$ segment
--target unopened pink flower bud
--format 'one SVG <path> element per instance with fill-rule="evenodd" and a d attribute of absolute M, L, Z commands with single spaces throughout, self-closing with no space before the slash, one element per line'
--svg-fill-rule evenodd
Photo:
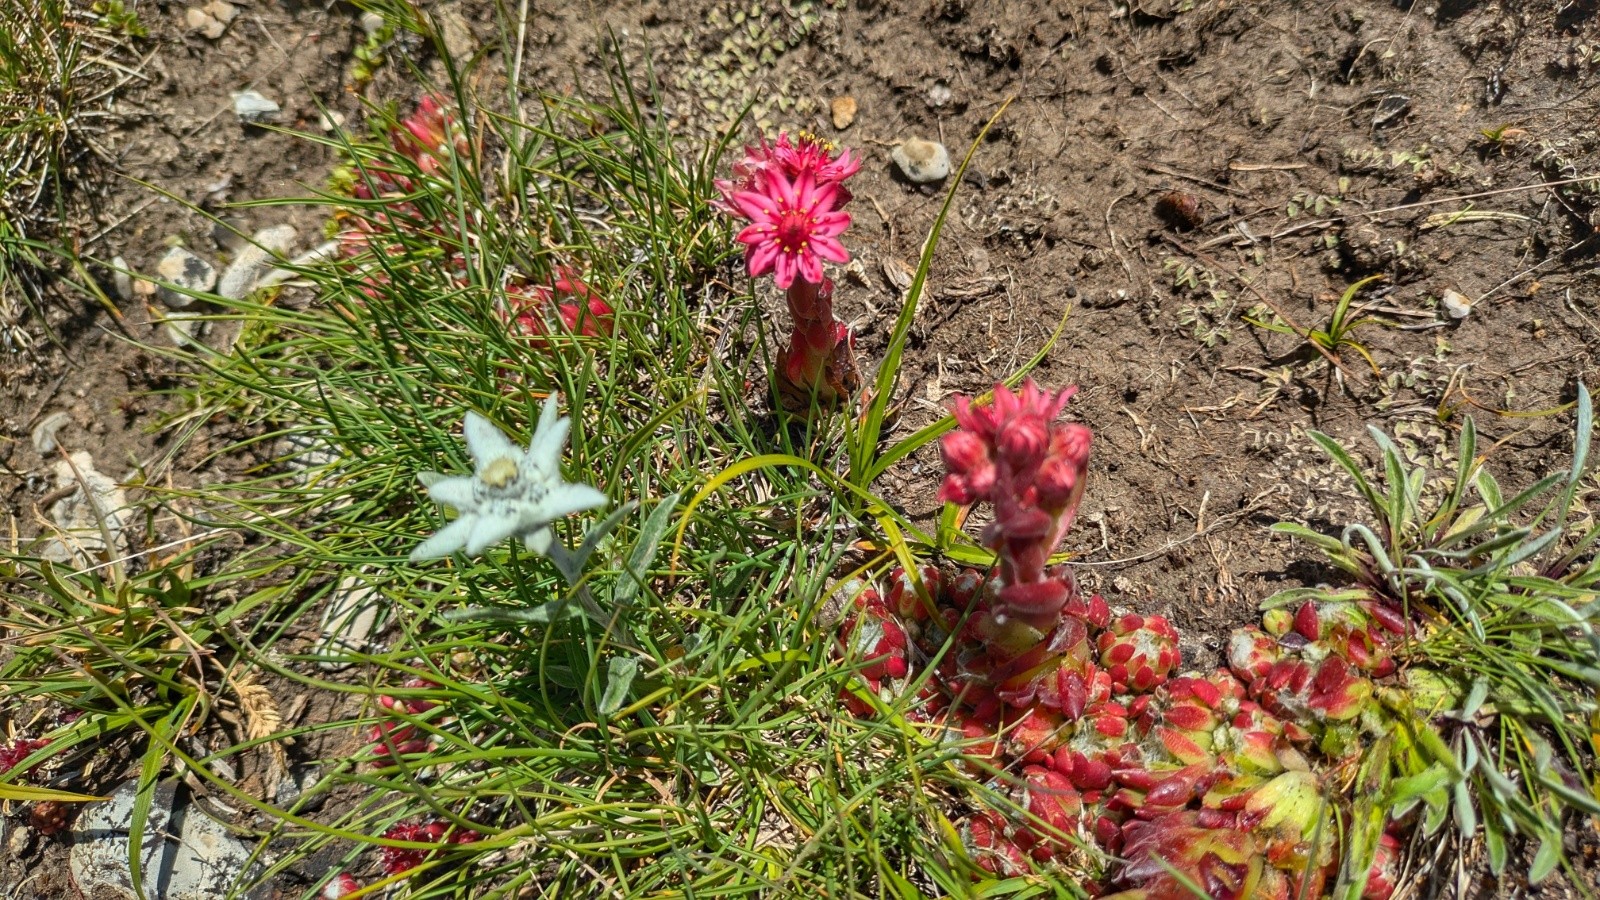
<path fill-rule="evenodd" d="M 1082 466 L 1060 458 L 1052 457 L 1045 460 L 1039 469 L 1036 484 L 1041 504 L 1053 507 L 1061 505 L 1075 496 L 1082 481 L 1083 471 Z"/>
<path fill-rule="evenodd" d="M 941 443 L 942 456 L 948 469 L 960 473 L 968 473 L 980 467 L 992 465 L 986 443 L 976 435 L 964 430 L 956 430 L 944 436 Z"/>
<path fill-rule="evenodd" d="M 1024 415 L 1013 419 L 1005 424 L 999 432 L 997 442 L 999 451 L 1010 465 L 1019 469 L 1036 465 L 1049 443 L 1049 423 L 1041 417 Z"/>

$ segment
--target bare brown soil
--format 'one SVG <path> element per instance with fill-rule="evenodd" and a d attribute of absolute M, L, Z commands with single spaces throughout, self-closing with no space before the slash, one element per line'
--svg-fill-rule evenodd
<path fill-rule="evenodd" d="M 782 2 L 693 1 L 532 6 L 522 72 L 529 85 L 560 92 L 600 86 L 617 50 L 636 75 L 654 70 L 664 116 L 688 135 L 710 136 L 750 99 L 755 119 L 813 131 L 864 153 L 848 238 L 857 258 L 836 294 L 871 369 L 899 308 L 898 275 L 914 265 L 942 196 L 895 177 L 889 148 L 911 135 L 942 140 L 958 158 L 988 120 L 1000 114 L 961 183 L 917 324 L 905 377 L 902 434 L 933 420 L 952 393 L 981 391 L 1017 369 L 1066 321 L 1036 378 L 1082 388 L 1070 410 L 1096 432 L 1091 488 L 1070 546 L 1088 585 L 1141 612 L 1168 614 L 1188 636 L 1185 664 L 1211 665 L 1219 639 L 1276 589 L 1329 577 L 1306 562 L 1309 550 L 1268 537 L 1262 526 L 1287 516 L 1326 526 L 1351 521 L 1353 499 L 1304 434 L 1317 428 L 1367 452 L 1367 425 L 1395 433 L 1415 459 L 1448 466 L 1461 416 L 1473 414 L 1501 481 L 1521 486 L 1567 462 L 1570 416 L 1496 414 L 1548 411 L 1571 401 L 1578 381 L 1595 382 L 1600 194 L 1600 158 L 1600 23 L 1595 2 L 1418 3 L 1167 0 L 1140 2 Z M 358 121 L 358 104 L 342 87 L 359 30 L 350 11 L 263 3 L 245 9 L 218 43 L 185 32 L 181 4 L 141 11 L 155 36 L 147 88 L 127 101 L 128 129 L 116 140 L 124 173 L 201 208 L 301 193 L 327 176 L 332 155 L 292 136 L 240 126 L 229 109 L 229 92 L 253 86 L 284 105 L 284 126 L 317 131 L 316 99 Z M 136 303 L 119 323 L 89 309 L 56 310 L 53 324 L 66 345 L 6 365 L 2 492 L 26 522 L 40 491 L 28 430 L 47 413 L 64 408 L 87 434 L 62 433 L 114 468 L 161 457 L 166 437 L 148 432 L 166 365 L 125 339 L 161 342 Z M 150 268 L 173 236 L 210 250 L 207 218 L 128 180 L 111 192 L 85 251 Z M 1304 328 L 1325 327 L 1338 296 L 1356 280 L 1383 274 L 1357 301 L 1375 321 L 1354 333 L 1372 359 L 1345 348 L 1336 364 L 1242 318 L 1278 314 Z M 938 460 L 930 448 L 879 485 L 917 516 L 931 515 Z M 442 6 L 455 41 L 470 49 L 495 33 L 493 10 L 477 2 Z M 239 211 L 254 227 L 287 220 L 313 233 L 316 213 L 276 208 Z M 1174 191 L 1196 214 L 1174 224 L 1157 213 L 1158 200 Z M 847 129 L 834 128 L 829 103 L 849 95 L 859 111 Z M 1439 305 L 1447 290 L 1474 301 L 1465 319 L 1452 319 Z M 1535 896 L 1512 880 L 1484 891 Z M 206 477 L 180 460 L 175 479 Z"/>

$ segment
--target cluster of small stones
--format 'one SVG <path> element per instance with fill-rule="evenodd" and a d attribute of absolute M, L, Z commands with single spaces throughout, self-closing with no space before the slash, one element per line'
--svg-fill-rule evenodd
<path fill-rule="evenodd" d="M 1319 897 L 1338 858 L 1334 810 L 1341 800 L 1326 773 L 1337 772 L 1368 736 L 1389 727 L 1374 694 L 1380 681 L 1397 679 L 1392 645 L 1411 630 L 1408 620 L 1373 602 L 1313 604 L 1267 612 L 1261 628 L 1238 629 L 1229 641 L 1227 669 L 1177 676 L 1179 634 L 1164 618 L 1115 611 L 1101 598 L 1079 596 L 1065 566 L 1052 573 L 1074 591 L 1060 625 L 1045 642 L 1056 656 L 1039 672 L 1023 672 L 1028 696 L 1016 696 L 1017 673 L 997 670 L 985 651 L 983 633 L 999 587 L 998 580 L 969 569 L 950 577 L 930 565 L 918 574 L 923 590 L 900 568 L 890 574 L 884 590 L 859 584 L 840 630 L 839 655 L 861 661 L 856 686 L 841 698 L 857 716 L 873 715 L 866 691 L 887 705 L 897 705 L 931 659 L 940 660 L 905 713 L 907 719 L 936 727 L 962 747 L 971 774 L 1011 801 L 1010 808 L 978 808 L 961 825 L 967 851 L 979 866 L 1003 877 L 1053 868 L 1079 877 L 1097 864 L 1081 847 L 1089 844 L 1127 861 L 1086 886 L 1094 893 L 1129 900 L 1181 896 L 1181 879 L 1197 881 L 1214 899 Z M 1394 836 L 1386 834 L 1363 898 L 1385 900 L 1393 889 Z M 954 633 L 953 648 L 937 655 Z"/>

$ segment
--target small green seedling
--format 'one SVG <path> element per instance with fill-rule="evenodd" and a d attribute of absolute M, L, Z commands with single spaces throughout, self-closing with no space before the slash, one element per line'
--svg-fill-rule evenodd
<path fill-rule="evenodd" d="M 1308 330 L 1303 337 L 1336 361 L 1342 348 L 1347 347 L 1359 354 L 1368 364 L 1375 375 L 1382 375 L 1368 348 L 1352 336 L 1357 329 L 1365 325 L 1385 324 L 1383 320 L 1370 316 L 1352 315 L 1351 308 L 1355 297 L 1363 287 L 1384 277 L 1380 274 L 1363 279 L 1350 286 L 1340 298 L 1325 328 Z M 1297 331 L 1281 321 L 1252 317 L 1246 314 L 1245 319 L 1249 324 L 1277 333 L 1299 335 Z"/>

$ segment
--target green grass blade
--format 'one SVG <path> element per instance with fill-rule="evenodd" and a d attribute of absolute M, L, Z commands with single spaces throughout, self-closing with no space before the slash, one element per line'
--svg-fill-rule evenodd
<path fill-rule="evenodd" d="M 912 282 L 906 292 L 902 308 L 891 332 L 885 353 L 876 375 L 871 398 L 853 435 L 850 470 L 852 483 L 865 487 L 871 483 L 868 473 L 872 471 L 887 409 L 898 379 L 902 357 L 943 226 L 947 219 L 963 176 L 991 128 L 1007 110 L 1011 102 L 1008 98 L 982 128 L 956 171 L 952 174 L 950 187 L 926 239 Z"/>

